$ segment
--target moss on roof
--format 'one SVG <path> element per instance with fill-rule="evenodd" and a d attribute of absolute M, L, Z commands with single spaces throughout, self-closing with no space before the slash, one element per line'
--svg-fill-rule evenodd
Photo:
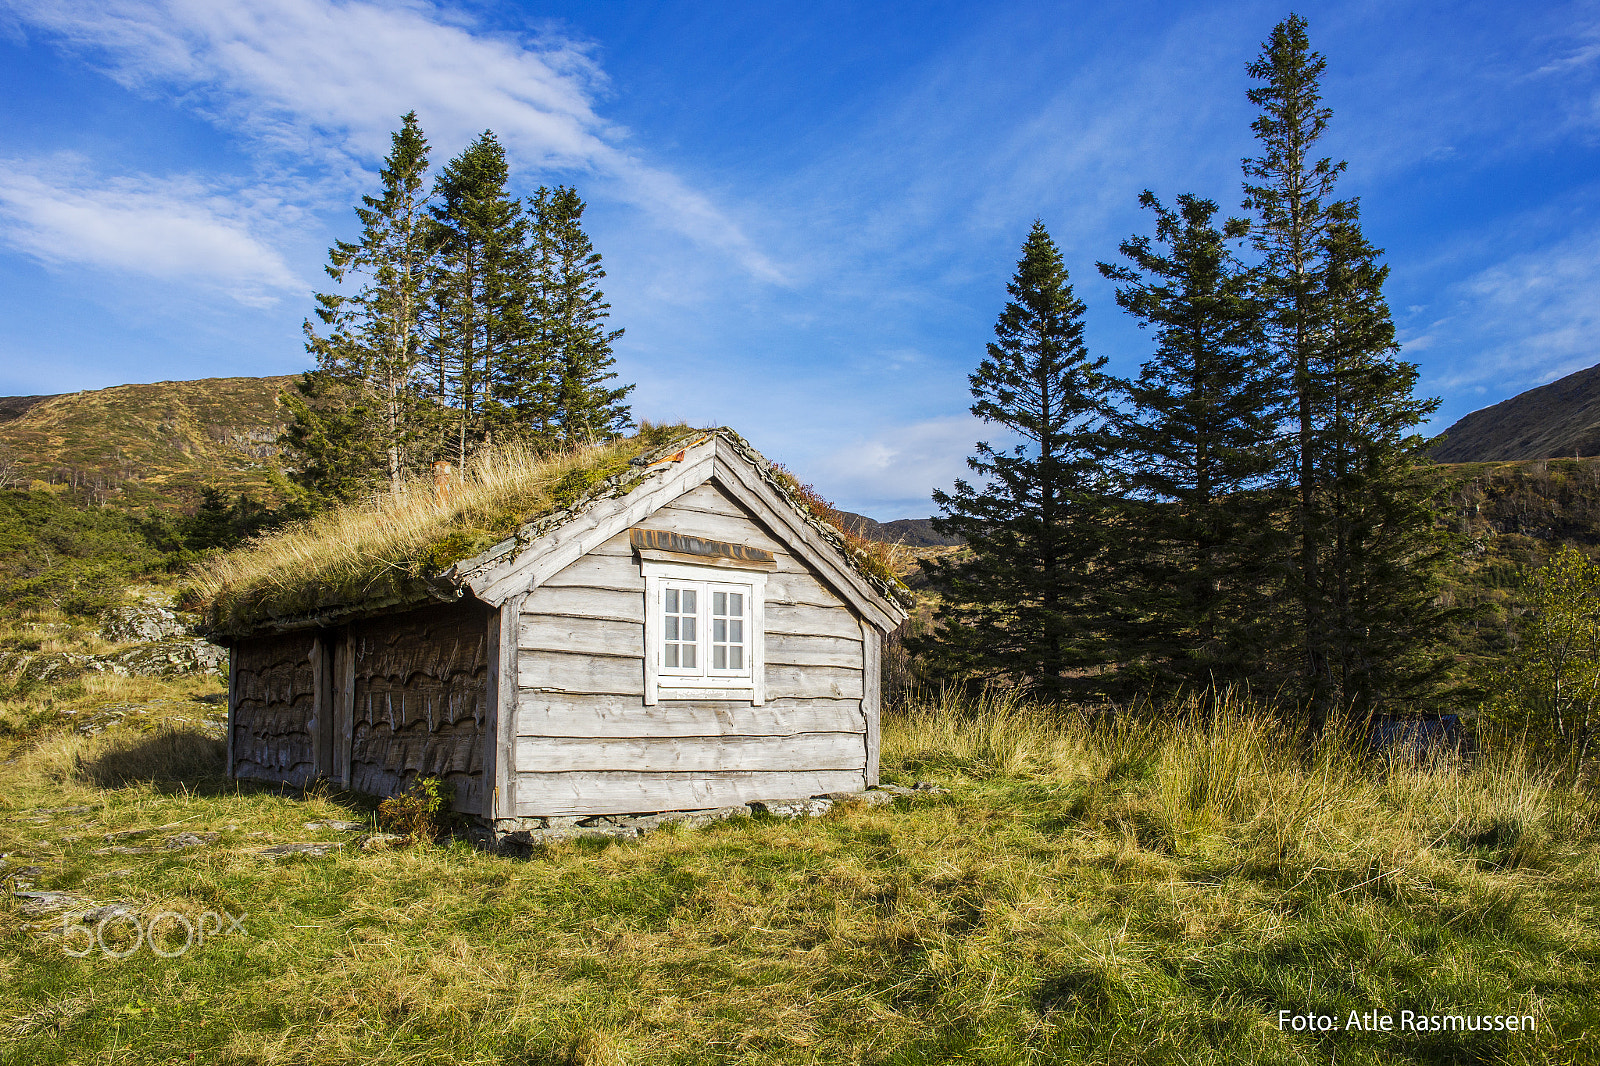
<path fill-rule="evenodd" d="M 698 430 L 676 425 L 644 428 L 636 436 L 548 457 L 515 447 L 489 452 L 473 462 L 445 493 L 437 493 L 430 479 L 416 479 L 403 492 L 332 511 L 262 538 L 204 564 L 189 576 L 200 601 L 208 629 L 219 638 L 237 637 L 264 630 L 298 629 L 438 601 L 453 601 L 467 593 L 456 567 L 502 545 L 513 548 L 536 540 L 599 501 L 631 492 L 647 468 L 716 433 L 736 443 L 774 488 L 804 514 L 882 595 L 896 600 L 905 589 L 884 562 L 848 539 L 798 493 L 793 479 L 774 469 L 731 430 Z"/>

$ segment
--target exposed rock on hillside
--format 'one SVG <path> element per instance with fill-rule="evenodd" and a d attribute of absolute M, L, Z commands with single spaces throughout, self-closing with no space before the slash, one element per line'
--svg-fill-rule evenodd
<path fill-rule="evenodd" d="M 139 644 L 112 654 L 94 657 L 86 665 L 87 669 L 129 676 L 168 676 L 197 673 L 218 674 L 227 660 L 227 651 L 200 638 L 192 638 L 169 640 Z"/>
<path fill-rule="evenodd" d="M 194 628 L 198 618 L 158 602 L 147 602 L 110 609 L 101 619 L 101 636 L 107 643 L 121 646 L 98 654 L 57 651 L 0 651 L 0 677 L 30 686 L 63 680 L 88 672 L 110 673 L 122 676 L 172 676 L 190 674 L 220 674 L 228 652 L 196 635 Z"/>
<path fill-rule="evenodd" d="M 169 608 L 153 604 L 112 608 L 102 618 L 101 632 L 106 640 L 113 643 L 148 642 L 168 640 L 190 634 L 197 617 L 191 615 L 183 616 Z"/>

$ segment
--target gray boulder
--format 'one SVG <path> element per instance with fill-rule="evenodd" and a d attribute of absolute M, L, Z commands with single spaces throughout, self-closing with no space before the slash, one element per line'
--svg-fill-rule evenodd
<path fill-rule="evenodd" d="M 195 673 L 219 674 L 227 660 L 226 650 L 197 638 L 167 640 L 141 644 L 117 652 L 95 657 L 85 664 L 88 669 L 125 676 L 165 676 Z"/>
<path fill-rule="evenodd" d="M 23 653 L 6 656 L 0 664 L 0 673 L 10 674 L 21 685 L 34 685 L 67 680 L 78 675 L 91 661 L 85 656 L 64 652 L 31 654 Z"/>
<path fill-rule="evenodd" d="M 101 633 L 106 640 L 113 643 L 149 643 L 190 636 L 194 618 L 153 603 L 112 608 L 101 617 Z"/>

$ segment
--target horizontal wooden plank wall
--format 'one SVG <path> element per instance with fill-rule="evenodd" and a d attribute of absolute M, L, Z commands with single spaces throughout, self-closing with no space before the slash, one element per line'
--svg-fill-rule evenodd
<path fill-rule="evenodd" d="M 862 788 L 866 778 L 866 721 L 863 711 L 861 622 L 839 597 L 716 487 L 707 483 L 652 514 L 640 526 L 747 545 L 772 552 L 777 567 L 767 575 L 765 706 L 755 707 L 746 701 L 664 699 L 652 708 L 643 705 L 644 583 L 624 532 L 548 579 L 524 600 L 520 622 L 512 788 L 517 816 L 604 814 L 693 809 Z"/>
<path fill-rule="evenodd" d="M 316 776 L 313 727 L 315 712 L 315 671 L 311 656 L 314 638 L 309 632 L 279 636 L 260 637 L 240 642 L 233 654 L 234 672 L 229 685 L 234 694 L 229 727 L 233 775 L 239 778 L 304 785 Z"/>
<path fill-rule="evenodd" d="M 355 622 L 351 626 L 352 687 L 351 780 L 353 789 L 373 795 L 391 795 L 409 786 L 419 776 L 438 776 L 454 786 L 454 809 L 479 814 L 486 798 L 484 733 L 488 726 L 488 607 L 471 600 Z"/>

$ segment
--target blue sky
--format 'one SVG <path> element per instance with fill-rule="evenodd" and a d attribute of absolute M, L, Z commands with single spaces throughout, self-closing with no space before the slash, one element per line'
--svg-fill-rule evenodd
<path fill-rule="evenodd" d="M 1088 313 L 1088 344 L 1126 375 L 1148 354 L 1149 338 L 1121 315 L 1093 265 L 1147 224 L 1135 201 L 1145 187 L 1167 200 L 1187 190 L 1238 208 L 1240 158 L 1253 152 L 1244 68 L 1288 6 L 1259 3 L 724 3 L 374 4 L 333 0 L 0 1 L 0 394 L 57 392 L 137 381 L 295 372 L 308 366 L 300 334 L 330 241 L 355 233 L 351 204 L 370 187 L 398 115 L 415 107 L 440 165 L 488 126 L 507 144 L 519 192 L 554 181 L 575 184 L 591 204 L 587 227 L 606 263 L 620 369 L 640 417 L 730 424 L 844 506 L 885 519 L 930 514 L 929 490 L 960 475 L 973 441 L 993 436 L 969 417 L 966 378 L 982 355 L 1028 225 L 1042 217 L 1061 247 Z M 1435 430 L 1466 413 L 1600 360 L 1600 4 L 1384 4 L 1301 4 L 1329 66 L 1324 95 L 1335 113 L 1326 152 L 1350 162 L 1340 192 L 1361 196 L 1369 239 L 1386 249 L 1395 319 L 1427 393 L 1444 398 Z"/>

